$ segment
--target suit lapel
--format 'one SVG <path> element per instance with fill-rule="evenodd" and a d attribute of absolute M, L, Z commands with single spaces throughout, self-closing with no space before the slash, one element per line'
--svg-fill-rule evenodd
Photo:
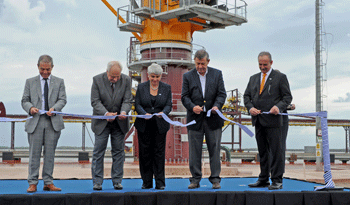
<path fill-rule="evenodd" d="M 103 81 L 107 91 L 108 91 L 109 96 L 110 94 L 111 99 L 113 99 L 113 95 L 110 81 L 108 80 L 107 73 L 104 73 L 103 77 Z"/>
<path fill-rule="evenodd" d="M 271 84 L 274 77 L 274 73 L 275 74 L 273 70 L 272 70 L 269 76 L 265 79 L 265 83 L 264 87 L 262 91 L 263 93 L 267 88 L 268 90 L 268 88 Z"/>
<path fill-rule="evenodd" d="M 150 82 L 149 80 L 145 82 L 145 85 L 144 85 L 142 90 L 140 91 L 144 94 L 140 95 L 144 97 L 141 100 L 145 103 L 146 103 L 148 107 L 152 107 L 150 90 Z"/>
<path fill-rule="evenodd" d="M 213 82 L 212 82 L 214 78 L 212 77 L 214 76 L 211 76 L 212 71 L 211 68 L 208 67 L 208 69 L 207 67 L 208 71 L 206 75 L 205 91 L 205 94 L 206 96 L 209 90 L 209 85 L 213 85 Z M 204 98 L 206 97 L 204 96 L 203 96 Z"/>
<path fill-rule="evenodd" d="M 199 76 L 196 69 L 194 68 L 192 72 L 192 79 L 193 77 L 195 84 L 196 82 L 198 89 L 199 87 L 200 93 L 201 93 L 203 98 L 204 98 L 202 90 L 201 82 L 200 81 Z"/>
<path fill-rule="evenodd" d="M 114 91 L 112 94 L 113 98 L 114 99 L 121 95 L 123 87 L 123 85 L 122 87 L 123 83 L 122 78 L 123 80 L 122 76 L 115 84 Z M 112 88 L 111 91 L 112 93 Z"/>
<path fill-rule="evenodd" d="M 158 93 L 156 97 L 156 101 L 154 106 L 156 107 L 161 101 L 162 97 L 163 98 L 165 86 L 161 83 L 163 82 L 159 82 L 159 86 Z"/>
<path fill-rule="evenodd" d="M 38 97 L 40 100 L 39 99 L 40 103 L 40 107 L 42 103 L 42 89 L 40 79 L 40 75 L 36 78 L 35 83 L 37 85 L 35 85 L 37 89 L 37 93 Z"/>
<path fill-rule="evenodd" d="M 55 81 L 55 77 L 51 75 L 50 83 L 49 88 L 48 98 L 50 99 L 51 94 L 54 86 Z"/>

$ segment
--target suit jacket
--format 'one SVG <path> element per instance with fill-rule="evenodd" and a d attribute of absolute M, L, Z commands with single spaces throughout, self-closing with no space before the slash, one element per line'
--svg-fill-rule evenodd
<path fill-rule="evenodd" d="M 129 112 L 131 108 L 132 95 L 131 94 L 131 81 L 130 77 L 124 74 L 121 74 L 121 77 L 115 84 L 114 92 L 113 93 L 106 72 L 100 74 L 93 77 L 93 82 L 91 90 L 91 104 L 93 108 L 93 115 L 104 115 L 108 112 L 118 112 L 119 115 L 121 111 Z M 91 126 L 94 133 L 98 135 L 102 133 L 109 121 L 102 119 L 92 119 Z M 121 120 L 120 121 L 117 116 L 116 120 L 124 134 L 128 132 L 129 126 L 129 119 Z"/>
<path fill-rule="evenodd" d="M 203 96 L 202 91 L 200 80 L 196 69 L 193 69 L 183 75 L 183 82 L 182 89 L 181 100 L 183 104 L 187 110 L 187 122 L 194 120 L 196 121 L 196 124 L 188 126 L 188 130 L 199 130 L 202 125 L 204 118 L 206 118 L 206 112 L 202 112 L 199 114 L 195 114 L 192 109 L 197 105 L 201 106 L 205 106 L 206 110 L 207 111 L 213 107 L 216 106 L 221 110 L 226 98 L 226 92 L 223 79 L 222 72 L 219 70 L 209 67 L 207 69 L 208 71 L 206 77 L 205 97 Z M 216 114 L 212 114 L 208 121 L 209 127 L 214 130 L 219 128 L 223 126 L 224 121 Z"/>
<path fill-rule="evenodd" d="M 275 105 L 279 108 L 281 114 L 291 102 L 292 98 L 288 80 L 285 74 L 277 72 L 272 70 L 270 74 L 267 79 L 261 94 L 259 96 L 260 84 L 260 80 L 261 74 L 260 72 L 250 77 L 250 79 L 244 94 L 244 103 L 248 111 L 254 107 L 259 110 L 263 112 L 269 112 L 271 108 Z M 283 121 L 281 115 L 272 115 L 260 114 L 256 116 L 252 116 L 252 123 L 254 127 L 258 119 L 262 126 L 269 127 L 278 127 L 282 126 Z"/>
<path fill-rule="evenodd" d="M 23 108 L 30 116 L 30 108 L 33 107 L 40 109 L 42 108 L 42 91 L 40 79 L 40 75 L 31 78 L 26 80 L 24 91 L 21 102 Z M 48 100 L 49 108 L 54 108 L 55 111 L 61 112 L 66 103 L 66 95 L 64 81 L 63 79 L 51 75 L 50 83 L 49 87 Z M 25 131 L 28 133 L 33 133 L 37 125 L 40 115 L 36 113 L 32 118 L 27 120 L 25 124 Z M 52 125 L 54 130 L 57 131 L 64 129 L 64 125 L 62 116 L 58 115 L 52 115 L 51 118 Z"/>
<path fill-rule="evenodd" d="M 135 109 L 138 114 L 143 115 L 147 113 L 152 114 L 162 112 L 167 115 L 171 112 L 172 108 L 172 99 L 171 86 L 163 82 L 159 82 L 159 86 L 158 93 L 154 106 L 152 106 L 150 92 L 150 81 L 147 81 L 138 85 L 135 100 Z M 155 118 L 159 133 L 162 134 L 166 132 L 170 129 L 170 124 L 163 119 L 164 118 L 154 117 Z M 141 118 L 136 118 L 135 122 L 135 126 L 138 131 L 144 132 L 146 128 L 146 120 Z"/>

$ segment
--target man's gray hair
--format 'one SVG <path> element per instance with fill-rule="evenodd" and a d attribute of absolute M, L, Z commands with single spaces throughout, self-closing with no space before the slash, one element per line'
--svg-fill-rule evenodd
<path fill-rule="evenodd" d="M 263 51 L 259 53 L 258 58 L 262 56 L 268 56 L 270 60 L 271 61 L 272 61 L 272 57 L 270 53 L 267 51 Z"/>
<path fill-rule="evenodd" d="M 153 63 L 148 67 L 147 72 L 148 74 L 152 74 L 161 75 L 163 72 L 163 70 L 161 66 L 156 63 Z"/>
<path fill-rule="evenodd" d="M 46 63 L 50 63 L 52 68 L 54 64 L 53 65 L 53 60 L 51 56 L 47 55 L 41 55 L 38 60 L 38 64 L 37 64 L 39 67 L 40 63 L 41 62 Z"/>
<path fill-rule="evenodd" d="M 109 72 L 112 67 L 116 65 L 120 68 L 120 71 L 122 71 L 122 66 L 119 61 L 110 61 L 109 63 L 108 61 L 107 68 L 107 72 Z"/>
<path fill-rule="evenodd" d="M 194 60 L 196 58 L 200 60 L 204 59 L 205 57 L 208 61 L 209 59 L 209 55 L 207 51 L 203 49 L 199 50 L 197 50 L 194 56 Z"/>

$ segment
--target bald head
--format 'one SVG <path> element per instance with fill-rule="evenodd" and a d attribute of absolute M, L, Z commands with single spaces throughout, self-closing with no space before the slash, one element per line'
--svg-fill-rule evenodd
<path fill-rule="evenodd" d="M 107 75 L 108 79 L 111 83 L 115 83 L 120 79 L 121 75 L 122 68 L 121 64 L 117 61 L 112 61 L 108 63 L 107 68 Z"/>

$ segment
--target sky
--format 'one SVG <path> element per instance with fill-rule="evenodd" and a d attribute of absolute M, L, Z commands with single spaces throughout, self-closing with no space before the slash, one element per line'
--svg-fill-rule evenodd
<path fill-rule="evenodd" d="M 66 0 L 0 0 L 0 99 L 5 105 L 8 114 L 26 114 L 20 104 L 26 79 L 39 74 L 36 66 L 39 55 L 50 54 L 54 61 L 53 75 L 64 78 L 68 102 L 62 111 L 83 114 L 92 114 L 92 108 L 90 104 L 90 90 L 93 76 L 105 71 L 107 63 L 112 60 L 119 60 L 124 66 L 123 73 L 127 74 L 126 59 L 131 33 L 119 31 L 117 27 L 117 17 L 100 1 Z M 196 31 L 193 35 L 193 43 L 204 46 L 210 55 L 210 66 L 222 70 L 226 90 L 237 89 L 243 94 L 250 76 L 259 72 L 257 57 L 260 51 L 268 51 L 272 54 L 273 68 L 279 70 L 287 75 L 295 104 L 297 108 L 294 113 L 315 112 L 315 1 L 306 0 L 292 1 L 258 0 L 246 0 L 248 22 L 239 26 L 231 26 L 224 29 L 211 30 L 204 33 Z M 325 0 L 323 8 L 323 30 L 325 34 L 323 40 L 324 49 L 323 60 L 326 65 L 324 71 L 324 104 L 323 109 L 327 111 L 329 119 L 350 119 L 350 6 L 350 0 Z M 315 146 L 315 127 L 290 127 L 286 148 L 301 149 L 305 146 Z M 66 129 L 62 131 L 58 146 L 81 146 L 81 123 L 65 123 Z M 329 127 L 330 148 L 345 149 L 345 130 L 341 127 Z M 16 123 L 16 133 L 15 146 L 28 146 L 24 123 Z M 10 123 L 0 123 L 0 146 L 10 146 Z M 256 148 L 256 140 L 243 133 L 242 140 L 242 148 Z M 108 0 L 115 9 L 129 4 L 129 0 Z M 224 131 L 223 142 L 229 139 L 230 131 Z M 92 140 L 86 134 L 86 146 L 92 146 Z M 93 140 L 90 124 L 88 125 L 90 134 Z"/>

